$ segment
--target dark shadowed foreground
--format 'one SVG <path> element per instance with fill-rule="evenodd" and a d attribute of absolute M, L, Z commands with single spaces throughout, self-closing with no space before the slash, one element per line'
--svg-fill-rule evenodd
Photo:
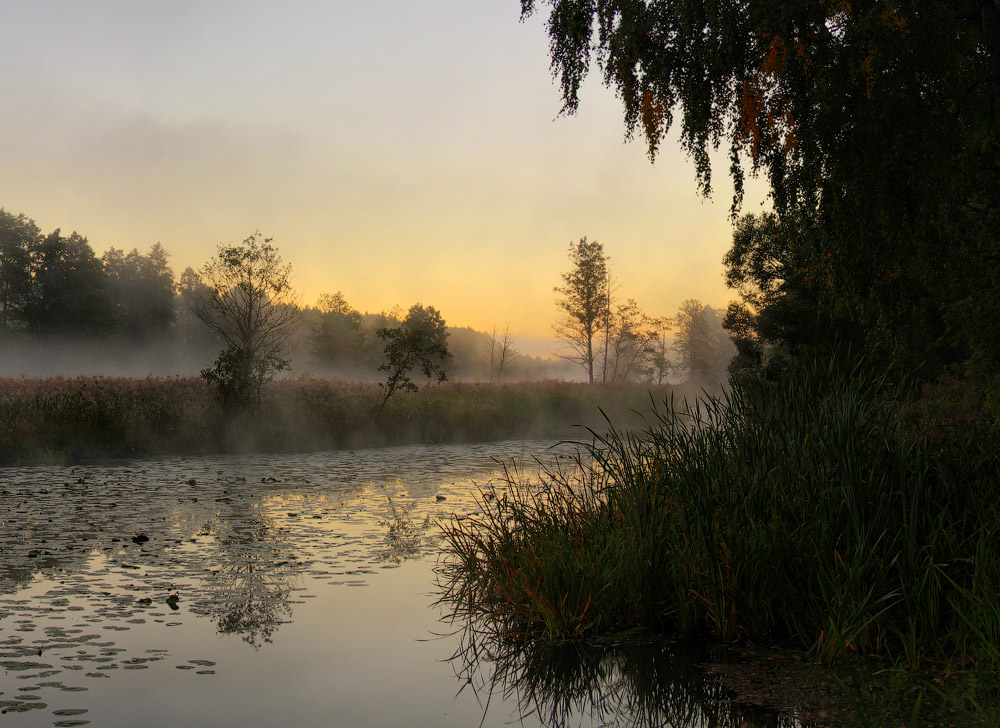
<path fill-rule="evenodd" d="M 813 363 L 792 368 L 783 379 L 739 378 L 722 398 L 690 405 L 675 402 L 659 413 L 656 425 L 645 433 L 613 432 L 587 449 L 591 462 L 526 478 L 509 470 L 506 485 L 483 492 L 478 516 L 454 519 L 445 529 L 451 557 L 444 571 L 447 601 L 499 644 L 546 645 L 609 638 L 651 629 L 670 634 L 708 632 L 720 641 L 786 645 L 827 663 L 860 660 L 896 682 L 889 696 L 871 700 L 867 677 L 856 694 L 874 725 L 936 725 L 928 716 L 956 725 L 998 726 L 997 683 L 1000 625 L 1000 508 L 996 499 L 1000 464 L 1000 413 L 992 389 L 984 401 L 950 401 L 947 391 L 926 390 L 921 400 L 908 401 L 883 378 L 866 371 L 838 372 L 834 364 Z"/>

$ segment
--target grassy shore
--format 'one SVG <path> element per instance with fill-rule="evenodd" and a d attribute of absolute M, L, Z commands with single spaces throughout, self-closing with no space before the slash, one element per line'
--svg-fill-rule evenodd
<path fill-rule="evenodd" d="M 872 724 L 912 716 L 918 694 L 926 715 L 933 703 L 941 715 L 963 714 L 973 724 L 998 725 L 1000 653 L 1000 412 L 989 389 L 960 400 L 946 384 L 906 402 L 881 379 L 858 371 L 846 375 L 815 365 L 802 367 L 777 384 L 752 378 L 735 383 L 728 395 L 693 406 L 670 402 L 647 432 L 614 431 L 588 448 L 594 461 L 569 472 L 549 473 L 539 485 L 510 472 L 507 484 L 483 493 L 481 517 L 453 521 L 447 532 L 451 557 L 444 569 L 445 599 L 458 615 L 488 619 L 513 642 L 597 639 L 637 630 L 707 632 L 719 640 L 786 644 L 829 663 L 849 654 L 904 673 L 905 692 L 884 701 L 892 716 L 869 705 Z M 946 696 L 919 674 L 948 675 Z"/>
<path fill-rule="evenodd" d="M 198 454 L 253 451 L 280 452 L 417 443 L 470 442 L 517 438 L 581 436 L 580 426 L 602 427 L 602 409 L 613 421 L 642 424 L 636 411 L 648 411 L 651 395 L 661 399 L 667 388 L 625 387 L 596 387 L 556 381 L 502 384 L 445 383 L 422 387 L 418 392 L 396 394 L 376 419 L 382 393 L 377 384 L 310 379 L 273 382 L 265 386 L 259 413 L 230 413 L 221 408 L 207 383 L 197 378 L 86 378 L 0 379 L 0 464 L 50 463 L 163 454 Z"/>

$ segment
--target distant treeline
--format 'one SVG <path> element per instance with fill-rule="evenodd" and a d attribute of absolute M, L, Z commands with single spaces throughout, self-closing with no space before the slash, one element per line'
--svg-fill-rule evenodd
<path fill-rule="evenodd" d="M 214 360 L 222 345 L 218 338 L 193 312 L 210 292 L 198 271 L 188 267 L 176 278 L 164 246 L 155 242 L 146 253 L 112 248 L 98 258 L 87 238 L 75 232 L 65 236 L 59 228 L 45 235 L 32 218 L 0 209 L 0 360 L 0 375 L 159 374 L 194 374 Z M 292 376 L 310 374 L 377 380 L 384 347 L 374 334 L 379 327 L 396 324 L 404 313 L 399 309 L 372 314 L 355 311 L 340 293 L 321 295 L 317 305 L 301 307 L 290 355 Z M 479 380 L 498 379 L 494 354 L 495 336 L 468 328 L 448 328 L 451 355 L 448 378 Z M 534 380 L 577 376 L 568 363 L 523 355 L 511 350 L 502 370 L 504 380 Z"/>
<path fill-rule="evenodd" d="M 93 374 L 128 376 L 196 374 L 215 360 L 224 343 L 196 312 L 213 292 L 203 274 L 189 266 L 176 278 L 164 246 L 155 242 L 146 253 L 111 248 L 98 258 L 87 238 L 75 232 L 65 236 L 59 228 L 45 235 L 32 218 L 0 209 L 0 376 L 71 376 Z M 652 319 L 642 314 L 631 299 L 612 312 L 610 290 L 607 297 L 608 312 L 595 327 L 592 358 L 601 362 L 599 381 L 604 384 L 632 382 L 659 385 L 675 380 L 713 387 L 727 378 L 726 367 L 735 351 L 722 327 L 721 312 L 696 300 L 686 300 L 675 317 Z M 399 325 L 406 313 L 399 307 L 376 313 L 361 312 L 351 306 L 341 292 L 321 294 L 315 306 L 295 306 L 297 324 L 289 346 L 290 376 L 311 375 L 377 381 L 386 346 L 375 332 Z M 476 381 L 527 381 L 581 378 L 579 357 L 542 358 L 522 354 L 509 327 L 485 332 L 466 327 L 447 327 L 447 378 Z M 665 336 L 672 325 L 676 328 L 672 341 Z"/>

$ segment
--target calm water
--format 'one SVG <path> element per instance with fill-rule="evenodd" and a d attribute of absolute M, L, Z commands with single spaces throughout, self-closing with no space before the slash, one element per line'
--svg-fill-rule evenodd
<path fill-rule="evenodd" d="M 436 519 L 474 511 L 476 486 L 497 475 L 497 460 L 551 461 L 561 453 L 542 442 L 420 447 L 297 455 L 159 459 L 110 465 L 0 469 L 0 709 L 0 727 L 59 726 L 380 726 L 577 725 L 786 725 L 788 719 L 739 711 L 691 669 L 700 658 L 669 644 L 630 644 L 584 653 L 510 654 L 487 643 L 472 626 L 448 623 L 445 609 L 435 606 L 434 567 L 441 547 Z"/>

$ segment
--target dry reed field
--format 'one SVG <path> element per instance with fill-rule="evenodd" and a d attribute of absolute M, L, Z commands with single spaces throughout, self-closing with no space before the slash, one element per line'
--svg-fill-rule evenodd
<path fill-rule="evenodd" d="M 143 378 L 81 377 L 0 380 L 0 463 L 62 463 L 83 460 L 171 454 L 198 454 L 257 451 L 282 452 L 420 443 L 475 442 L 525 437 L 586 437 L 588 427 L 603 431 L 607 425 L 605 417 L 622 426 L 642 426 L 642 414 L 667 395 L 667 387 L 649 388 L 640 385 L 601 387 L 558 381 L 495 384 L 452 382 L 423 386 L 418 392 L 397 394 L 376 417 L 383 394 L 376 383 L 310 379 L 275 381 L 264 386 L 260 410 L 235 412 L 222 408 L 209 384 L 198 378 Z"/>

